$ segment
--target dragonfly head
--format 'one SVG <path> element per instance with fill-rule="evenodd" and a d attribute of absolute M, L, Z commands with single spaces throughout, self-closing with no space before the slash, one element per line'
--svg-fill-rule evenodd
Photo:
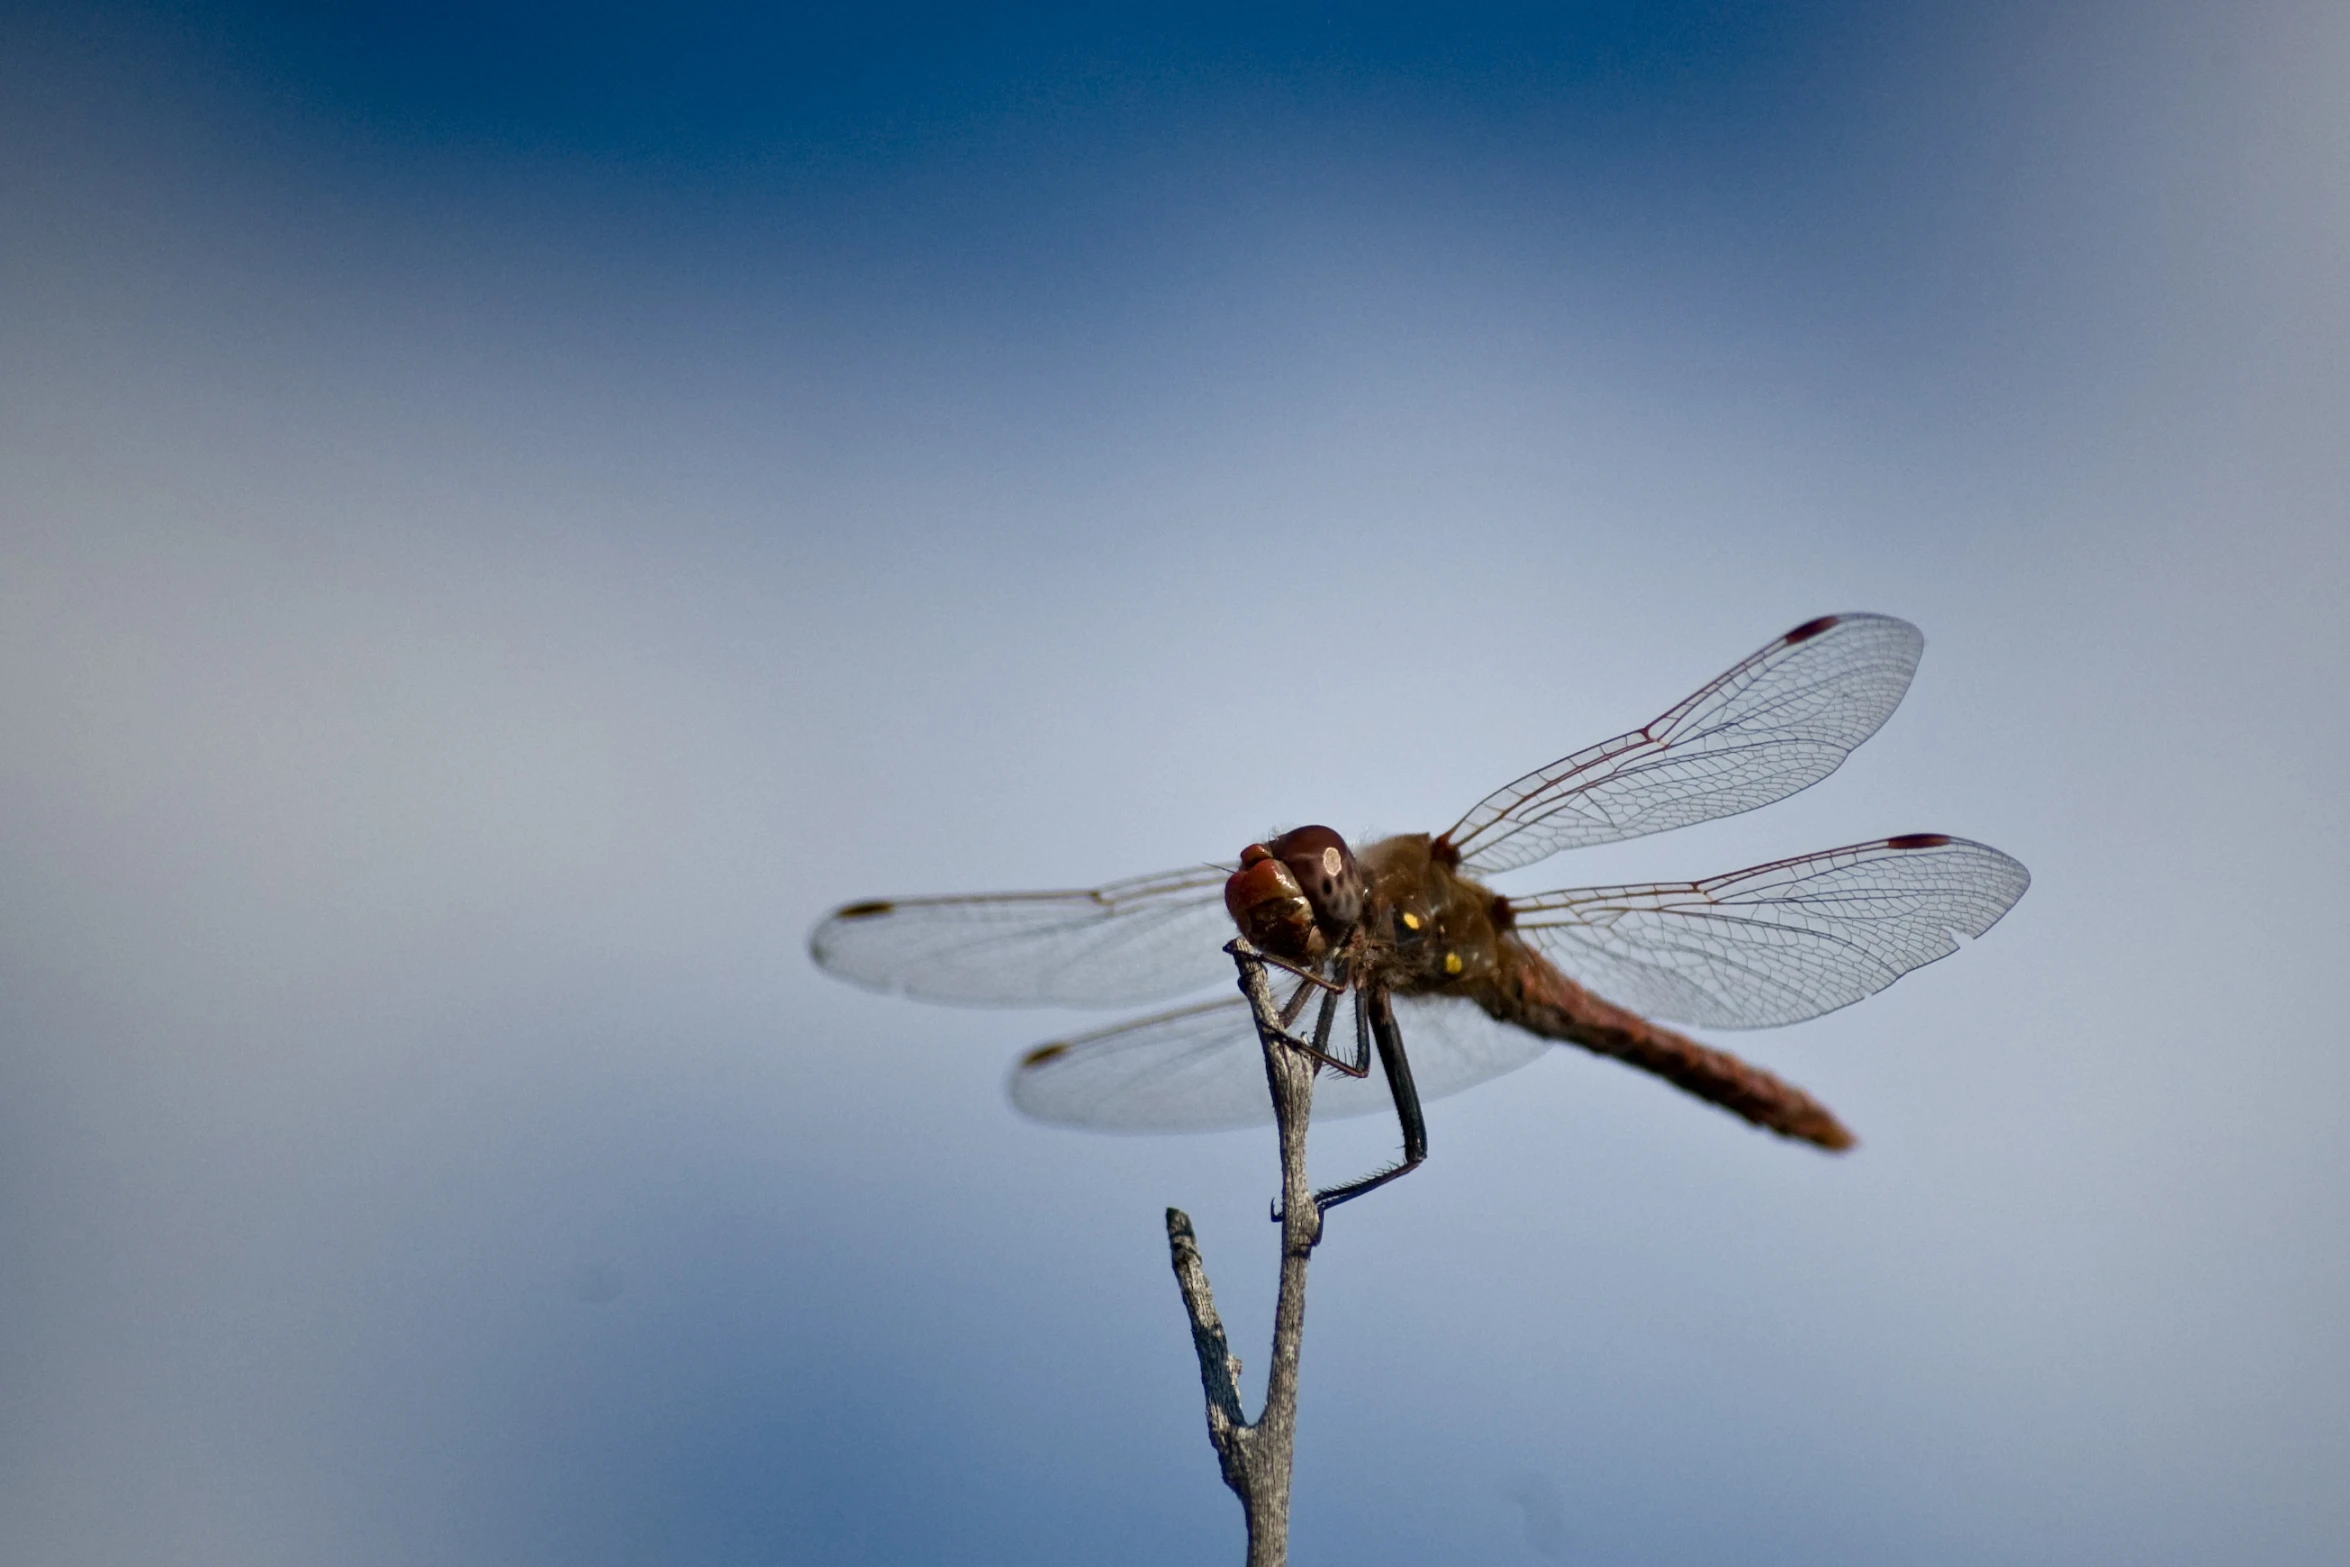
<path fill-rule="evenodd" d="M 1263 949 L 1294 961 L 1313 961 L 1362 918 L 1366 886 L 1355 858 L 1341 834 L 1319 825 L 1296 828 L 1264 844 L 1252 844 L 1242 852 L 1240 869 L 1226 882 L 1226 907 L 1245 936 Z"/>

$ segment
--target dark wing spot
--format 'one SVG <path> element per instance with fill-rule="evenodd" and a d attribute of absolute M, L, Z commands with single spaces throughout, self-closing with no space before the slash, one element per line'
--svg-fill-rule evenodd
<path fill-rule="evenodd" d="M 1446 836 L 1437 837 L 1430 845 L 1430 857 L 1433 862 L 1449 869 L 1458 866 L 1462 851 Z"/>
<path fill-rule="evenodd" d="M 1021 1058 L 1020 1065 L 1022 1069 L 1033 1068 L 1044 1064 L 1066 1053 L 1069 1048 L 1068 1043 L 1056 1042 L 1043 1045 L 1029 1051 Z"/>
<path fill-rule="evenodd" d="M 1506 896 L 1496 894 L 1492 899 L 1488 912 L 1489 918 L 1497 930 L 1507 930 L 1513 927 L 1515 922 L 1514 910 Z"/>
<path fill-rule="evenodd" d="M 1884 847 L 1896 850 L 1924 849 L 1948 845 L 1952 840 L 1949 835 L 1936 833 L 1920 833 L 1897 836 L 1885 841 Z"/>
<path fill-rule="evenodd" d="M 835 918 L 844 919 L 858 919 L 890 913 L 894 908 L 894 903 L 887 900 L 874 900 L 849 904 L 836 911 Z"/>
<path fill-rule="evenodd" d="M 1797 644 L 1808 640 L 1835 625 L 1842 616 L 1828 615 L 1809 621 L 1790 631 L 1782 640 L 1789 644 Z"/>

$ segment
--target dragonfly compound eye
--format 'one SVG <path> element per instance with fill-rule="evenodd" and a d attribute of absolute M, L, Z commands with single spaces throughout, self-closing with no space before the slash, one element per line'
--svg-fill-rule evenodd
<path fill-rule="evenodd" d="M 1298 963 L 1319 959 L 1324 947 L 1313 906 L 1287 863 L 1254 844 L 1242 855 L 1242 868 L 1226 880 L 1225 905 L 1243 935 L 1262 950 Z"/>
<path fill-rule="evenodd" d="M 1365 898 L 1365 886 L 1354 856 L 1341 835 L 1326 826 L 1310 825 L 1291 830 L 1273 840 L 1268 847 L 1271 854 L 1290 869 L 1313 908 L 1325 933 L 1335 936 L 1351 928 L 1361 919 Z"/>

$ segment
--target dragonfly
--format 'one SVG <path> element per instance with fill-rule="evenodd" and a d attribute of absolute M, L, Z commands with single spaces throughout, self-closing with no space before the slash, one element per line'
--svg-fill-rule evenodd
<path fill-rule="evenodd" d="M 1854 612 L 1805 621 L 1647 723 L 1534 770 L 1488 795 L 1448 828 L 1353 845 L 1326 825 L 1297 826 L 1221 862 L 1084 889 L 864 900 L 838 908 L 811 933 L 812 958 L 826 971 L 873 990 L 961 1005 L 1112 1007 L 1171 1001 L 1233 974 L 1225 945 L 1237 931 L 1280 972 L 1279 1028 L 1326 1076 L 1314 1109 L 1325 1117 L 1393 1112 L 1401 1131 L 1402 1157 L 1369 1175 L 1315 1193 L 1323 1210 L 1395 1181 L 1427 1159 L 1425 1102 L 1502 1076 L 1562 1043 L 1622 1062 L 1770 1132 L 1832 1152 L 1852 1148 L 1854 1137 L 1824 1104 L 1772 1073 L 1666 1025 L 1738 1030 L 1798 1023 L 1861 1000 L 1989 930 L 2029 887 L 2025 866 L 1989 845 L 1937 832 L 1907 833 L 1757 865 L 1704 879 L 1503 895 L 1484 880 L 1573 848 L 1616 842 L 1756 809 L 1821 781 L 1883 724 L 1907 692 L 1925 643 L 1915 626 L 1890 616 Z M 1197 1131 L 1263 1124 L 1273 1119 L 1255 1015 L 1246 1000 L 1196 1001 L 1033 1048 L 1013 1068 L 1008 1093 L 1019 1111 L 1045 1122 L 1116 1131 Z M 1351 1013 L 1352 1047 L 1333 1043 L 1342 1005 Z"/>

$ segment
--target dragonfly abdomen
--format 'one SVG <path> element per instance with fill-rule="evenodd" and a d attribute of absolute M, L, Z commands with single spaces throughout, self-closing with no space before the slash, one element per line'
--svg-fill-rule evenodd
<path fill-rule="evenodd" d="M 1633 1066 L 1769 1131 L 1832 1151 L 1848 1151 L 1857 1141 L 1830 1110 L 1801 1089 L 1729 1053 L 1705 1045 L 1596 996 L 1515 940 L 1504 938 L 1502 971 L 1480 999 L 1493 1016 L 1543 1037 L 1575 1045 Z"/>

